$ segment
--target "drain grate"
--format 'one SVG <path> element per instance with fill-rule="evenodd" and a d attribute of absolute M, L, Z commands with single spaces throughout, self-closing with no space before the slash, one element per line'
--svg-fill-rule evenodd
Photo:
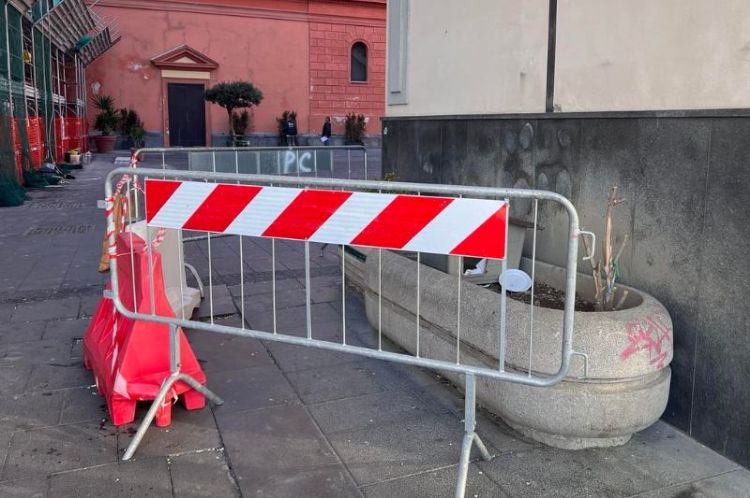
<path fill-rule="evenodd" d="M 69 234 L 83 234 L 92 232 L 95 228 L 95 226 L 91 224 L 80 224 L 78 225 L 64 225 L 42 227 L 40 226 L 32 226 L 22 233 L 24 237 L 35 236 L 53 236 Z"/>
<path fill-rule="evenodd" d="M 67 209 L 71 209 L 91 207 L 91 204 L 87 203 L 78 202 L 70 201 L 59 201 L 55 202 L 39 202 L 35 203 L 33 202 L 27 204 L 28 209 L 48 210 Z"/>

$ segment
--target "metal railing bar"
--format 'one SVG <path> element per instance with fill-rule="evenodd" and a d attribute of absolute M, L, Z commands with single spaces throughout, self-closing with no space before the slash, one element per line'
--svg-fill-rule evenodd
<path fill-rule="evenodd" d="M 292 150 L 299 151 L 330 150 L 339 150 L 358 151 L 367 150 L 365 146 L 357 145 L 342 145 L 340 146 L 271 146 L 249 147 L 152 147 L 139 149 L 135 152 L 140 158 L 142 153 L 170 153 L 187 152 L 191 153 L 212 152 L 272 152 L 276 151 L 280 152 Z"/>
<path fill-rule="evenodd" d="M 148 277 L 149 287 L 149 301 L 150 313 L 155 316 L 156 315 L 155 304 L 155 290 L 153 270 L 154 266 L 153 259 L 153 245 L 150 226 L 146 225 L 146 243 L 148 263 L 149 279 Z M 135 280 L 136 276 L 136 268 L 132 266 L 131 271 L 132 279 Z M 130 250 L 133 250 L 132 245 Z"/>
<path fill-rule="evenodd" d="M 459 255 L 458 260 L 457 285 L 457 314 L 456 337 L 456 364 L 460 364 L 461 327 L 461 307 L 462 287 L 463 265 L 463 257 Z"/>
<path fill-rule="evenodd" d="M 208 257 L 208 268 L 209 290 L 209 300 L 210 316 L 211 324 L 215 323 L 214 322 L 213 293 L 212 276 L 212 261 L 211 240 L 211 236 L 209 232 L 207 239 Z"/>
<path fill-rule="evenodd" d="M 346 344 L 346 284 L 345 286 L 346 278 L 346 261 L 345 246 L 341 245 L 342 278 L 342 344 Z"/>
<path fill-rule="evenodd" d="M 193 242 L 205 240 L 210 236 L 210 237 L 215 239 L 229 237 L 236 237 L 239 235 L 232 234 L 207 232 L 207 234 L 205 235 L 187 237 L 183 239 L 183 243 L 189 242 Z"/>
<path fill-rule="evenodd" d="M 534 333 L 535 285 L 536 252 L 537 240 L 538 205 L 538 200 L 534 199 L 534 203 L 533 218 L 534 216 L 532 243 L 531 283 L 530 296 L 529 335 L 529 351 L 528 376 L 532 376 L 533 366 L 533 343 Z"/>
<path fill-rule="evenodd" d="M 180 327 L 243 337 L 247 337 L 340 352 L 355 354 L 371 358 L 391 361 L 399 363 L 438 370 L 467 373 L 472 373 L 479 376 L 520 383 L 526 385 L 542 387 L 554 385 L 563 379 L 567 372 L 559 372 L 546 377 L 535 377 L 529 378 L 526 373 L 500 372 L 496 369 L 467 365 L 457 365 L 451 362 L 420 357 L 386 351 L 322 340 L 248 329 L 243 330 L 236 327 L 188 320 L 184 320 L 131 312 L 125 309 L 118 299 L 113 299 L 117 310 L 128 318 L 166 324 L 174 324 Z"/>
<path fill-rule="evenodd" d="M 182 244 L 180 243 L 182 236 L 182 229 L 177 230 L 178 244 L 178 266 L 180 303 L 181 309 L 181 318 L 185 319 L 184 289 L 187 287 L 184 281 L 186 277 L 184 274 L 185 269 L 184 264 L 184 257 Z"/>
<path fill-rule="evenodd" d="M 442 194 L 447 196 L 456 197 L 461 195 L 485 198 L 512 197 L 520 199 L 529 199 L 550 200 L 558 202 L 575 218 L 571 220 L 578 229 L 578 217 L 574 207 L 568 199 L 551 191 L 454 185 L 427 184 L 404 182 L 392 182 L 377 180 L 356 180 L 314 177 L 303 178 L 269 175 L 240 174 L 230 173 L 197 171 L 161 170 L 143 168 L 138 170 L 138 174 L 142 176 L 160 176 L 164 175 L 168 178 L 190 180 L 204 180 L 207 175 L 217 179 L 234 182 L 255 183 L 273 183 L 278 186 L 297 186 L 301 183 L 308 187 L 333 187 L 337 189 L 346 188 L 366 190 L 397 190 L 404 193 Z M 129 168 L 120 167 L 112 170 L 107 176 L 112 176 L 133 173 Z"/>
<path fill-rule="evenodd" d="M 305 293 L 306 315 L 306 331 L 308 340 L 312 338 L 312 319 L 311 296 L 311 287 L 310 264 L 310 243 L 307 239 L 304 243 L 305 271 Z"/>
<path fill-rule="evenodd" d="M 500 333 L 498 339 L 498 366 L 500 373 L 505 371 L 506 348 L 507 318 L 507 286 L 505 281 L 501 282 L 500 321 Z M 505 227 L 505 247 L 504 252 L 505 256 L 501 263 L 501 274 L 503 279 L 507 278 L 508 238 L 507 236 L 509 227 L 508 216 L 506 215 L 505 219 L 506 226 Z M 508 214 L 510 210 L 509 198 L 505 197 L 506 209 L 506 214 Z"/>
<path fill-rule="evenodd" d="M 272 279 L 272 315 L 273 331 L 273 335 L 277 335 L 277 303 L 276 280 L 276 264 L 275 245 L 276 239 L 271 239 Z"/>

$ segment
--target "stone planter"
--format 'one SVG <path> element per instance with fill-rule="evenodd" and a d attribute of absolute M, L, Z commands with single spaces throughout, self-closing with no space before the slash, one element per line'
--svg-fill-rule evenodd
<path fill-rule="evenodd" d="M 478 397 L 480 402 L 525 435 L 552 446 L 574 449 L 624 444 L 632 435 L 657 421 L 666 407 L 670 378 L 669 364 L 672 358 L 672 324 L 666 309 L 648 294 L 630 288 L 623 310 L 612 312 L 575 312 L 574 350 L 588 355 L 588 377 L 582 380 L 583 362 L 575 357 L 568 377 L 555 387 L 539 388 L 478 378 Z M 421 325 L 420 348 L 424 357 L 455 361 L 455 338 L 457 278 L 421 265 Z M 383 334 L 413 354 L 416 348 L 416 261 L 384 250 L 382 280 Z M 497 366 L 497 331 L 499 327 L 500 294 L 463 282 L 462 287 L 462 363 Z M 532 370 L 536 373 L 555 373 L 559 367 L 562 311 L 535 307 Z M 528 372 L 529 342 L 529 305 L 508 299 L 507 369 Z M 368 258 L 366 264 L 365 297 L 368 320 L 376 328 L 378 320 L 378 279 L 377 258 Z M 560 288 L 563 269 L 537 262 L 536 279 Z M 579 274 L 579 292 L 584 294 L 592 284 L 591 277 Z M 457 384 L 463 383 L 463 376 L 442 372 Z"/>

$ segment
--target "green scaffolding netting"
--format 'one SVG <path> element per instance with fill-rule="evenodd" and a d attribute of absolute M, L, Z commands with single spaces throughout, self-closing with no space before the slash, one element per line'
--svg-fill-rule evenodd
<path fill-rule="evenodd" d="M 55 182 L 54 178 L 41 174 L 34 169 L 42 158 L 53 160 L 55 148 L 55 117 L 65 117 L 67 113 L 66 104 L 62 101 L 55 102 L 53 87 L 64 96 L 67 92 L 60 86 L 68 83 L 66 78 L 59 82 L 60 58 L 64 57 L 60 47 L 54 47 L 51 40 L 44 30 L 51 29 L 43 20 L 37 25 L 7 2 L 0 3 L 0 205 L 15 205 L 23 201 L 24 191 L 20 184 L 22 179 L 28 187 L 38 186 L 43 180 Z M 49 3 L 37 2 L 32 13 L 33 20 L 40 20 L 49 8 Z M 30 126 L 30 118 L 41 118 L 43 136 L 36 138 L 36 127 Z M 40 145 L 47 150 L 40 151 L 36 148 Z M 29 136 L 29 130 L 33 130 L 34 138 Z M 30 145 L 30 137 L 35 142 Z"/>
<path fill-rule="evenodd" d="M 33 32 L 34 42 L 34 55 L 33 60 L 35 65 L 37 89 L 39 93 L 38 106 L 38 116 L 43 118 L 46 136 L 44 138 L 46 143 L 50 149 L 54 147 L 54 130 L 53 126 L 54 115 L 52 81 L 52 65 L 51 58 L 52 48 L 50 40 L 39 30 L 34 28 Z"/>
<path fill-rule="evenodd" d="M 9 58 L 11 55 L 11 51 L 15 49 L 20 57 L 20 47 L 8 46 L 7 41 L 10 37 L 9 24 L 5 14 L 5 8 L 0 8 L 0 25 L 2 29 L 0 33 L 0 206 L 15 206 L 23 203 L 26 194 L 19 182 L 14 151 L 14 143 L 12 134 L 13 114 L 13 108 L 11 102 L 11 88 L 13 88 L 11 74 L 8 73 Z M 18 12 L 9 7 L 9 11 Z"/>

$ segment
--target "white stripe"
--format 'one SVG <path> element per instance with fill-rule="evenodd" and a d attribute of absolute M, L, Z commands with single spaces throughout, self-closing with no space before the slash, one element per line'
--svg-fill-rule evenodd
<path fill-rule="evenodd" d="M 504 202 L 478 199 L 456 199 L 447 206 L 439 215 L 430 222 L 404 246 L 403 250 L 443 254 L 448 254 L 504 205 Z"/>
<path fill-rule="evenodd" d="M 224 233 L 252 236 L 260 236 L 276 219 L 300 193 L 300 189 L 273 187 L 264 187 L 251 201 L 226 229 Z"/>
<path fill-rule="evenodd" d="M 180 229 L 207 198 L 216 187 L 216 184 L 200 182 L 183 182 L 180 185 L 158 212 L 149 225 L 167 228 L 173 228 Z"/>
<path fill-rule="evenodd" d="M 354 192 L 310 238 L 314 242 L 338 244 L 348 244 L 367 226 L 392 202 L 397 195 Z"/>

